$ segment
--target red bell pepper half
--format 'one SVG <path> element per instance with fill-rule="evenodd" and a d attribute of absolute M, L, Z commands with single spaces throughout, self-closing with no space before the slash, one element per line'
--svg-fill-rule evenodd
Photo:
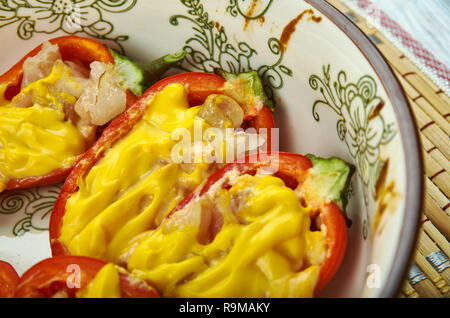
<path fill-rule="evenodd" d="M 102 135 L 77 163 L 66 180 L 55 204 L 50 222 L 50 242 L 53 255 L 60 255 L 69 254 L 66 247 L 59 241 L 66 203 L 70 196 L 78 190 L 78 180 L 86 176 L 90 170 L 103 156 L 106 150 L 110 148 L 119 140 L 128 134 L 133 127 L 140 121 L 146 110 L 149 102 L 154 95 L 170 84 L 177 83 L 183 84 L 187 90 L 189 104 L 193 106 L 202 104 L 207 97 L 212 94 L 226 94 L 232 85 L 238 85 L 238 83 L 232 83 L 228 82 L 223 78 L 214 74 L 197 72 L 179 74 L 168 77 L 158 82 L 151 87 L 139 98 L 137 102 L 130 107 L 123 113 L 111 122 L 111 123 L 104 131 Z M 266 129 L 268 134 L 268 149 L 270 149 L 270 134 L 275 126 L 271 110 L 265 105 L 261 108 L 246 105 L 248 109 L 252 109 L 252 113 L 245 113 L 244 124 L 258 130 L 262 128 Z"/>
<path fill-rule="evenodd" d="M 100 43 L 91 39 L 74 36 L 64 36 L 48 40 L 52 44 L 58 45 L 61 56 L 64 61 L 69 60 L 77 60 L 81 62 L 88 68 L 90 63 L 94 61 L 99 61 L 105 63 L 114 63 L 114 59 L 109 50 Z M 34 56 L 38 54 L 42 48 L 42 43 L 26 55 L 10 69 L 0 77 L 0 85 L 6 85 L 6 89 L 3 97 L 10 100 L 20 92 L 23 75 L 23 65 L 26 59 Z M 73 166 L 56 169 L 45 175 L 20 178 L 14 178 L 10 179 L 6 186 L 6 190 L 37 186 L 57 183 L 63 181 L 73 167 Z M 127 105 L 131 105 L 137 98 L 131 92 L 127 91 Z"/>
<path fill-rule="evenodd" d="M 325 233 L 326 254 L 323 262 L 320 266 L 319 277 L 315 287 L 316 296 L 329 282 L 337 271 L 343 259 L 347 244 L 347 224 L 344 212 L 346 201 L 345 192 L 354 169 L 340 159 L 334 158 L 324 159 L 309 155 L 305 156 L 297 154 L 281 152 L 276 153 L 252 155 L 238 162 L 228 164 L 208 178 L 206 182 L 198 189 L 189 195 L 175 207 L 167 217 L 180 210 L 192 201 L 206 194 L 211 187 L 219 182 L 223 182 L 223 188 L 228 184 L 222 180 L 229 171 L 237 170 L 240 175 L 247 174 L 255 174 L 258 168 L 278 167 L 274 175 L 282 179 L 288 187 L 295 189 L 300 187 L 300 192 L 304 194 L 302 204 L 311 206 L 313 208 L 311 216 L 312 224 L 317 225 L 317 221 L 326 228 Z"/>
<path fill-rule="evenodd" d="M 21 276 L 14 293 L 14 297 L 19 298 L 42 298 L 61 297 L 76 298 L 76 292 L 85 287 L 93 280 L 102 267 L 108 263 L 101 260 L 82 256 L 58 256 L 46 259 L 36 264 L 29 269 Z M 151 287 L 127 273 L 118 272 L 122 298 L 154 298 L 159 297 L 157 292 Z M 75 278 L 74 275 L 80 275 Z M 79 284 L 73 284 L 78 281 Z M 71 281 L 71 285 L 67 284 Z"/>
<path fill-rule="evenodd" d="M 64 36 L 49 40 L 50 43 L 58 45 L 61 55 L 63 60 L 77 60 L 82 62 L 87 68 L 92 61 L 99 61 L 105 63 L 114 63 L 114 59 L 108 49 L 98 42 L 94 40 L 86 38 L 82 38 L 75 36 Z M 7 72 L 0 76 L 0 84 L 8 84 L 5 93 L 5 98 L 10 100 L 19 93 L 21 86 L 23 75 L 23 65 L 25 60 L 38 54 L 42 48 L 42 44 L 41 44 L 26 55 L 10 69 Z"/>
<path fill-rule="evenodd" d="M 92 39 L 75 36 L 64 36 L 49 40 L 50 44 L 58 45 L 61 56 L 64 61 L 76 61 L 81 62 L 88 70 L 91 62 L 96 61 L 114 64 L 116 73 L 120 79 L 122 87 L 126 89 L 127 99 L 126 103 L 128 107 L 133 104 L 146 88 L 147 88 L 178 62 L 184 58 L 186 52 L 168 54 L 156 60 L 146 63 L 141 63 L 137 64 L 125 57 L 107 48 L 97 41 Z M 24 72 L 23 67 L 25 60 L 38 54 L 42 48 L 42 43 L 26 55 L 10 69 L 0 77 L 0 85 L 6 85 L 4 96 L 5 99 L 10 100 L 20 92 Z M 63 181 L 67 176 L 73 167 L 73 166 L 56 169 L 45 175 L 20 178 L 12 178 L 6 186 L 6 189 L 26 188 L 30 187 L 57 183 Z M 97 135 L 100 135 L 102 127 L 97 127 Z"/>
<path fill-rule="evenodd" d="M 0 298 L 12 298 L 14 295 L 15 289 L 19 281 L 19 277 L 17 273 L 13 267 L 8 263 L 0 260 Z"/>

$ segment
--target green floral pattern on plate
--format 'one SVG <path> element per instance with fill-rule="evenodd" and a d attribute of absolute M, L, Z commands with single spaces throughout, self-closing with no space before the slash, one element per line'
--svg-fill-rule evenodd
<path fill-rule="evenodd" d="M 394 123 L 388 123 L 380 112 L 385 103 L 377 94 L 377 85 L 375 79 L 368 75 L 361 76 L 356 83 L 348 83 L 346 71 L 339 71 L 336 80 L 332 81 L 330 73 L 330 65 L 323 66 L 323 76 L 311 75 L 309 79 L 309 84 L 312 89 L 317 90 L 321 93 L 322 98 L 315 101 L 312 107 L 312 113 L 315 120 L 320 122 L 320 117 L 317 109 L 318 105 L 323 105 L 334 111 L 338 116 L 336 128 L 338 137 L 345 142 L 350 154 L 355 161 L 357 171 L 364 188 L 364 198 L 366 206 L 369 199 L 374 197 L 376 184 L 381 170 L 386 161 L 380 157 L 381 146 L 388 144 L 396 135 L 396 129 Z"/>
<path fill-rule="evenodd" d="M 245 42 L 231 43 L 224 27 L 209 18 L 209 14 L 205 11 L 203 3 L 199 0 L 180 0 L 183 5 L 187 8 L 187 15 L 173 15 L 169 20 L 172 25 L 178 26 L 181 18 L 193 24 L 192 30 L 194 31 L 193 36 L 186 40 L 183 48 L 187 53 L 186 57 L 181 66 L 184 70 L 192 71 L 193 70 L 207 72 L 212 72 L 215 67 L 221 68 L 229 72 L 236 73 L 245 72 L 253 69 L 251 62 L 257 51 Z M 283 87 L 284 83 L 283 75 L 292 76 L 293 74 L 292 70 L 282 64 L 284 52 L 281 48 L 281 44 L 277 38 L 272 37 L 268 39 L 267 44 L 270 51 L 276 58 L 275 63 L 268 65 L 261 65 L 257 70 L 264 84 L 264 88 L 268 97 L 274 101 L 274 89 L 279 89 Z"/>
<path fill-rule="evenodd" d="M 9 215 L 19 213 L 24 216 L 17 222 L 16 222 L 12 230 L 12 234 L 16 236 L 21 236 L 33 229 L 35 230 L 42 231 L 48 230 L 48 226 L 51 212 L 61 189 L 61 185 L 49 186 L 29 189 L 3 192 L 0 196 L 0 215 Z"/>
<path fill-rule="evenodd" d="M 273 0 L 269 0 L 267 4 L 257 13 L 251 12 L 254 10 L 249 10 L 250 12 L 245 13 L 242 9 L 240 4 L 246 0 L 241 0 L 241 2 L 238 1 L 240 0 L 230 0 L 230 3 L 226 10 L 228 12 L 234 17 L 238 16 L 238 14 L 245 18 L 246 19 L 251 20 L 255 20 L 260 18 L 264 16 L 264 15 L 268 10 L 273 2 Z M 252 6 L 255 0 L 247 0 L 247 2 L 251 2 L 250 6 Z"/>
<path fill-rule="evenodd" d="M 103 12 L 118 13 L 123 13 L 135 6 L 137 0 L 83 0 L 79 1 L 67 0 L 57 0 L 53 1 L 39 0 L 1 0 L 0 5 L 0 28 L 13 23 L 18 24 L 17 29 L 17 34 L 20 38 L 25 40 L 29 39 L 36 33 L 42 33 L 51 34 L 58 31 L 62 31 L 68 34 L 72 34 L 83 33 L 96 38 L 104 40 L 109 40 L 115 43 L 119 49 L 123 52 L 122 42 L 127 40 L 129 36 L 123 35 L 112 37 L 111 34 L 114 28 L 113 24 L 103 18 Z"/>

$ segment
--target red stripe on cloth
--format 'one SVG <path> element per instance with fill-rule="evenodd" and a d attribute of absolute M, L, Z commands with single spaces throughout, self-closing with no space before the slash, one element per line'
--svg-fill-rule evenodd
<path fill-rule="evenodd" d="M 436 71 L 438 77 L 447 81 L 450 82 L 450 71 L 445 64 L 436 59 L 432 53 L 424 48 L 421 43 L 416 40 L 395 21 L 391 19 L 388 15 L 369 0 L 358 0 L 357 5 L 366 11 L 368 15 L 379 21 L 380 25 L 389 30 L 393 36 L 397 38 L 403 45 L 411 49 L 414 55 L 428 67 Z"/>

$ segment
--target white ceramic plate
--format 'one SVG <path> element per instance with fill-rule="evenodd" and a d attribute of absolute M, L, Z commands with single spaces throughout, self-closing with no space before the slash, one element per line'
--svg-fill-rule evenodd
<path fill-rule="evenodd" d="M 9 46 L 1 51 L 0 73 L 5 72 L 31 49 L 47 39 L 67 34 L 93 37 L 137 60 L 150 60 L 167 53 L 185 49 L 188 53 L 182 69 L 210 72 L 216 65 L 234 73 L 256 68 L 266 85 L 266 91 L 276 103 L 275 119 L 280 131 L 280 150 L 301 153 L 312 153 L 322 156 L 337 156 L 355 164 L 357 171 L 350 185 L 348 213 L 353 223 L 349 231 L 349 246 L 340 270 L 320 296 L 351 297 L 394 297 L 409 263 L 415 240 L 422 199 L 422 166 L 419 143 L 413 119 L 405 96 L 392 71 L 382 56 L 360 30 L 324 0 L 295 1 L 247 0 L 214 1 L 190 0 L 145 1 L 141 0 L 17 1 L 0 2 L 0 40 Z M 0 195 L 0 258 L 14 265 L 19 274 L 41 259 L 50 256 L 48 225 L 52 208 L 60 189 L 59 185 L 17 191 L 5 192 Z"/>

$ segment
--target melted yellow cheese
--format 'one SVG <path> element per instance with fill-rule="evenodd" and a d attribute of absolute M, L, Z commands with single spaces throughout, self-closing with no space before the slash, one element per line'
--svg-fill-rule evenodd
<path fill-rule="evenodd" d="M 178 141 L 172 138 L 179 128 L 185 128 L 192 134 L 199 107 L 189 107 L 185 88 L 179 84 L 171 84 L 159 93 L 151 100 L 143 117 L 126 136 L 113 145 L 83 179 L 78 180 L 78 190 L 67 202 L 60 239 L 68 248 L 71 254 L 89 256 L 103 259 L 113 263 L 127 264 L 128 270 L 157 289 L 163 297 L 312 297 L 325 249 L 323 232 L 310 232 L 310 209 L 302 207 L 295 192 L 284 185 L 282 180 L 273 176 L 257 177 L 246 175 L 238 177 L 232 188 L 217 190 L 213 197 L 223 221 L 223 225 L 212 242 L 199 244 L 200 214 L 192 219 L 184 216 L 183 210 L 166 219 L 167 214 L 188 194 L 214 172 L 217 167 L 203 162 L 195 164 L 194 170 L 187 170 L 170 160 L 172 150 Z M 243 202 L 238 211 L 231 211 L 235 201 Z"/>
<path fill-rule="evenodd" d="M 0 91 L 2 97 L 0 101 L 0 192 L 4 189 L 9 179 L 44 175 L 56 169 L 70 166 L 85 149 L 86 145 L 83 137 L 79 131 L 70 121 L 66 120 L 61 101 L 74 102 L 74 97 L 68 94 L 60 93 L 55 94 L 49 87 L 61 78 L 70 76 L 68 69 L 62 62 L 54 66 L 49 76 L 32 83 L 23 89 L 15 98 L 17 98 L 31 93 L 35 102 L 32 107 L 13 107 L 15 99 L 8 103 L 3 96 L 5 86 Z"/>
<path fill-rule="evenodd" d="M 100 269 L 93 280 L 89 282 L 87 286 L 77 292 L 76 295 L 77 298 L 120 298 L 121 296 L 120 280 L 119 273 L 114 264 L 108 263 Z"/>
<path fill-rule="evenodd" d="M 199 107 L 189 107 L 185 87 L 180 84 L 171 84 L 150 101 L 144 116 L 125 137 L 118 141 L 89 172 L 79 185 L 79 189 L 67 202 L 60 239 L 68 248 L 71 254 L 91 256 L 117 263 L 122 252 L 133 238 L 157 226 L 176 204 L 213 172 L 210 165 L 204 162 L 198 163 L 192 171 L 188 171 L 181 165 L 170 161 L 172 148 L 180 141 L 171 139 L 178 128 L 185 128 L 193 134 L 194 124 Z"/>
<path fill-rule="evenodd" d="M 10 101 L 5 98 L 5 93 L 8 86 L 7 84 L 0 84 L 0 106 L 4 106 L 10 103 Z"/>
<path fill-rule="evenodd" d="M 209 245 L 198 243 L 199 227 L 194 217 L 187 217 L 189 207 L 179 211 L 168 219 L 157 229 L 148 233 L 137 242 L 137 246 L 131 246 L 132 251 L 128 263 L 128 269 L 153 286 L 165 297 L 312 297 L 319 272 L 319 265 L 323 259 L 325 247 L 322 232 L 310 232 L 310 209 L 302 207 L 294 191 L 285 186 L 281 179 L 271 176 L 260 177 L 244 175 L 237 178 L 235 185 L 230 190 L 220 189 L 212 199 L 223 218 L 223 226 Z M 235 214 L 231 210 L 232 203 L 238 200 L 244 203 Z M 202 213 L 198 206 L 193 208 L 194 213 Z"/>

